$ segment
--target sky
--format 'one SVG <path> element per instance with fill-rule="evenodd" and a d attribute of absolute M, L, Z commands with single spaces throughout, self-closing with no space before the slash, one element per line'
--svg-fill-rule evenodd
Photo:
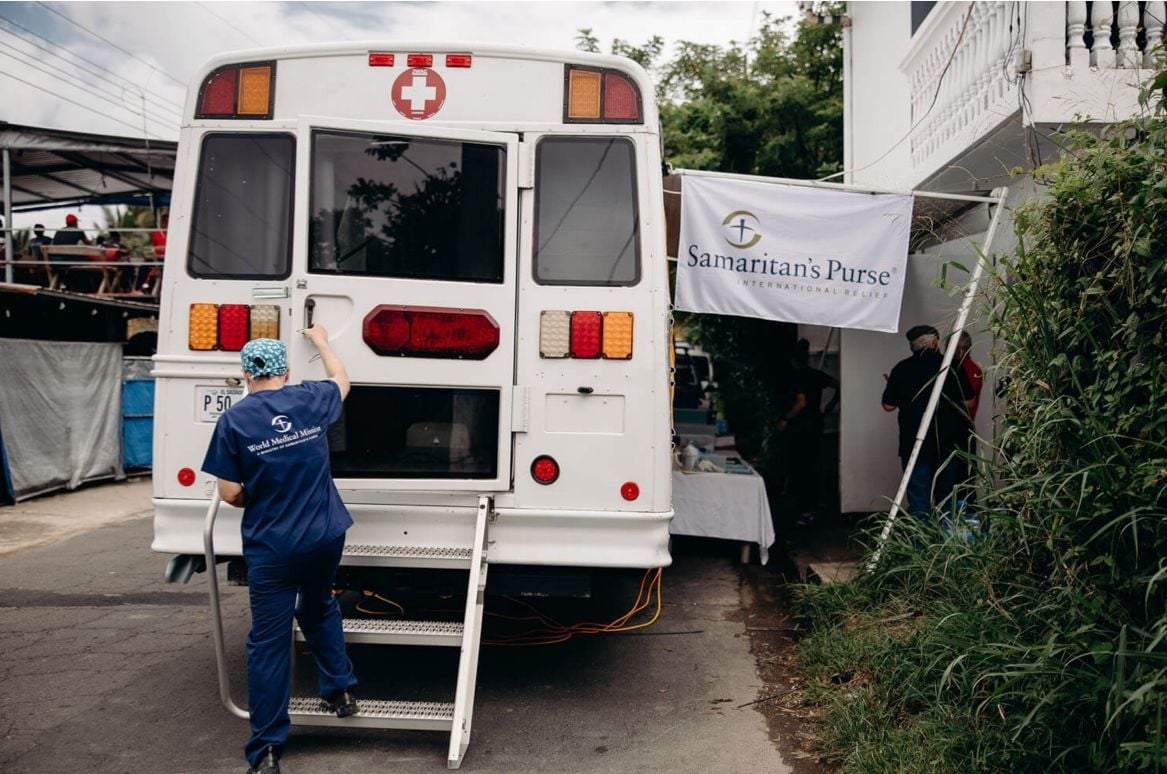
<path fill-rule="evenodd" d="M 553 0 L 534 2 L 204 2 L 0 2 L 0 119 L 14 123 L 122 136 L 176 139 L 186 88 L 198 67 L 217 53 L 280 45 L 355 40 L 454 40 L 574 50 L 579 29 L 590 28 L 605 52 L 615 37 L 637 45 L 658 34 L 671 46 L 679 41 L 725 45 L 733 41 L 744 42 L 756 32 L 765 11 L 778 18 L 797 15 L 796 2 L 560 2 Z M 29 218 L 46 223 L 56 216 L 47 212 L 34 216 L 14 216 L 14 226 L 26 228 Z M 83 224 L 96 214 L 97 208 L 84 208 Z"/>

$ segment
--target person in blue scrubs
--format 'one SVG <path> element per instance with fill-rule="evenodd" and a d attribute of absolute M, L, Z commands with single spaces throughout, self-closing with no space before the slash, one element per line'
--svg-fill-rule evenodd
<path fill-rule="evenodd" d="M 252 626 L 247 641 L 247 673 L 251 735 L 245 746 L 249 774 L 279 774 L 279 761 L 291 727 L 289 716 L 292 618 L 296 619 L 316 660 L 322 708 L 344 718 L 359 711 L 353 693 L 357 681 L 345 650 L 339 606 L 331 592 L 351 518 L 333 482 L 329 465 L 328 428 L 340 418 L 342 402 L 351 388 L 345 368 L 328 344 L 327 331 L 318 324 L 302 331 L 319 352 L 328 379 L 289 385 L 286 347 L 274 339 L 252 339 L 240 353 L 248 393 L 219 418 L 201 469 L 217 478 L 222 501 L 244 509 L 241 528 L 244 559 L 247 565 Z"/>

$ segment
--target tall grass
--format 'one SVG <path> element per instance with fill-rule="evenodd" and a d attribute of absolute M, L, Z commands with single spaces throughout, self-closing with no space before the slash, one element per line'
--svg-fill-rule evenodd
<path fill-rule="evenodd" d="M 1167 771 L 1167 743 L 1163 728 L 1167 691 L 1167 161 L 1167 133 L 1161 107 L 1102 136 L 1071 134 L 1064 159 L 1037 172 L 1049 195 L 1016 213 L 1020 248 L 1003 262 L 1006 278 L 994 288 L 992 328 L 1006 346 L 999 364 L 1007 379 L 1008 415 L 993 462 L 980 465 L 988 491 L 978 501 L 982 527 L 972 538 L 947 534 L 938 526 L 905 518 L 893 532 L 878 570 L 845 585 L 804 588 L 797 604 L 814 628 L 801 647 L 801 662 L 816 687 L 814 695 L 828 710 L 827 751 L 853 771 Z M 1166 73 L 1155 82 L 1161 95 Z"/>

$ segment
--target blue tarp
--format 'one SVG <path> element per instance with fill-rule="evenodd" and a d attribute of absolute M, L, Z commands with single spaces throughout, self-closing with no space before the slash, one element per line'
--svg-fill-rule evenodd
<path fill-rule="evenodd" d="M 122 392 L 123 427 L 123 463 L 125 468 L 150 468 L 152 464 L 153 409 L 154 401 L 154 380 L 131 380 L 123 383 Z"/>

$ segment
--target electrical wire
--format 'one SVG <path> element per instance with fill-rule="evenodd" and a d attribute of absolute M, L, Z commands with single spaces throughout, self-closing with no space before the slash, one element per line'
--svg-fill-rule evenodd
<path fill-rule="evenodd" d="M 370 590 L 362 590 L 361 594 L 365 598 L 371 598 L 389 605 L 396 609 L 397 613 L 390 611 L 367 609 L 369 608 L 363 606 L 363 600 L 356 605 L 356 610 L 363 613 L 370 615 L 386 616 L 391 615 L 404 615 L 405 611 L 404 607 L 395 601 Z"/>
<path fill-rule="evenodd" d="M 106 73 L 122 81 L 131 88 L 143 91 L 153 97 L 158 101 L 168 104 L 180 116 L 184 106 L 159 93 L 135 84 L 127 78 L 93 60 L 87 58 L 70 50 L 13 20 L 0 15 L 0 20 L 24 32 L 49 44 L 52 48 L 41 45 L 23 36 L 16 36 L 25 42 L 61 60 L 70 66 L 76 67 L 99 78 L 105 78 L 100 73 L 68 60 L 59 52 L 63 51 L 76 59 L 89 64 Z"/>
<path fill-rule="evenodd" d="M 34 60 L 30 61 L 32 54 L 10 46 L 8 51 L 0 50 L 0 55 L 6 56 L 26 67 L 44 74 L 62 83 L 66 86 L 76 89 L 92 96 L 95 91 L 102 93 L 114 99 L 123 101 L 124 95 L 102 87 L 100 84 L 88 83 L 80 84 L 64 76 L 59 72 L 43 67 Z M 145 118 L 156 124 L 172 128 L 178 126 L 179 120 L 178 115 L 161 117 L 155 113 L 144 109 L 140 111 L 129 111 Z M 16 52 L 30 59 L 21 59 L 10 52 Z M 2 30 L 7 34 L 12 35 L 8 30 Z"/>
<path fill-rule="evenodd" d="M 185 88 L 187 84 L 154 65 L 113 41 L 87 28 L 44 2 L 36 2 L 42 7 L 92 36 L 104 42 L 150 68 L 152 70 L 168 78 L 181 87 Z"/>
<path fill-rule="evenodd" d="M 635 601 L 627 612 L 610 622 L 584 622 L 563 626 L 525 602 L 507 596 L 508 600 L 531 610 L 536 615 L 517 617 L 494 613 L 486 613 L 493 617 L 516 621 L 537 620 L 544 626 L 514 635 L 505 635 L 483 640 L 485 644 L 503 646 L 539 646 L 562 643 L 578 635 L 622 633 L 642 629 L 652 625 L 658 620 L 662 607 L 662 568 L 646 570 L 642 577 Z M 630 622 L 634 617 L 648 609 L 655 598 L 655 609 L 647 620 L 634 624 Z"/>
<path fill-rule="evenodd" d="M 97 110 L 92 107 L 55 93 L 44 87 L 15 75 L 0 70 L 0 75 L 10 78 L 42 91 L 58 99 L 75 105 L 102 117 L 123 125 L 135 131 L 139 131 L 139 127 L 123 120 Z M 155 134 L 155 138 L 162 139 L 162 136 Z"/>
<path fill-rule="evenodd" d="M 867 169 L 881 161 L 908 139 L 927 117 L 935 107 L 945 78 L 958 52 L 962 41 L 964 37 L 976 3 L 970 2 L 959 33 L 946 62 L 937 80 L 935 92 L 929 106 L 922 116 L 913 123 L 907 132 L 881 155 L 864 166 L 841 171 L 818 179 L 816 182 L 823 182 L 842 176 Z"/>
<path fill-rule="evenodd" d="M 245 31 L 241 29 L 228 19 L 221 16 L 212 8 L 210 4 L 202 2 L 196 2 L 195 4 L 223 23 L 227 25 L 238 34 L 258 46 L 262 46 L 263 43 Z"/>

